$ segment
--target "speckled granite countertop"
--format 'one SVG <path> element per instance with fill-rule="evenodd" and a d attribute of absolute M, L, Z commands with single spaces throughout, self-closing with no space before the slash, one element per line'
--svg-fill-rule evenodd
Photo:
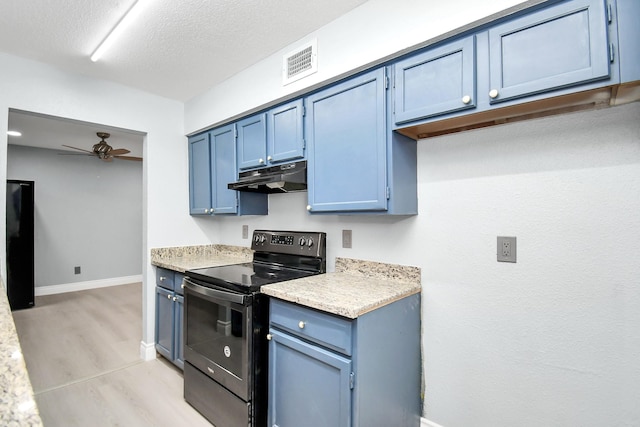
<path fill-rule="evenodd" d="M 4 285 L 0 279 L 0 387 L 1 391 L 0 400 L 0 425 L 5 426 L 26 427 L 34 427 L 43 425 L 35 402 L 33 390 L 28 375 L 22 354 Z"/>
<path fill-rule="evenodd" d="M 191 269 L 218 266 L 241 263 L 251 261 L 253 253 L 252 250 L 246 247 L 223 245 L 201 245 L 199 246 L 185 246 L 179 247 L 157 248 L 151 249 L 151 264 L 160 267 L 165 268 L 183 273 Z"/>
<path fill-rule="evenodd" d="M 336 258 L 335 268 L 336 272 L 324 274 L 263 286 L 261 292 L 274 297 L 349 318 L 354 319 L 368 312 L 403 298 L 421 292 L 421 286 L 420 270 L 418 267 L 404 266 L 342 258 Z"/>

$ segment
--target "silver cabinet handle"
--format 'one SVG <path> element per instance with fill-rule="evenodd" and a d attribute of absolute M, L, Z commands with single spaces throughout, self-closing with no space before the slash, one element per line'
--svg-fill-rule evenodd
<path fill-rule="evenodd" d="M 159 282 L 164 282 L 167 278 L 163 276 L 160 276 L 159 280 L 161 281 Z"/>
<path fill-rule="evenodd" d="M 266 335 L 267 340 L 271 341 L 272 340 L 272 336 L 271 334 L 267 334 L 267 337 Z"/>
<path fill-rule="evenodd" d="M 312 209 L 311 205 L 307 205 L 307 208 L 306 206 L 307 211 L 311 211 Z"/>
<path fill-rule="evenodd" d="M 205 215 L 207 213 L 209 213 L 209 209 L 207 208 L 205 208 L 204 211 Z"/>
<path fill-rule="evenodd" d="M 264 159 L 260 158 L 259 160 L 259 164 L 263 164 L 264 163 Z"/>
<path fill-rule="evenodd" d="M 489 93 L 489 97 L 493 99 L 497 98 L 499 94 L 498 90 L 494 89 L 491 89 Z"/>
<path fill-rule="evenodd" d="M 168 294 L 167 297 L 169 299 L 171 299 L 171 295 Z"/>
<path fill-rule="evenodd" d="M 174 302 L 178 300 L 177 299 L 174 295 L 174 297 L 172 297 L 172 299 Z"/>
<path fill-rule="evenodd" d="M 304 321 L 300 321 L 298 324 L 298 325 L 300 329 L 304 329 L 305 325 L 305 322 Z"/>
<path fill-rule="evenodd" d="M 272 156 L 268 156 L 267 159 L 268 161 L 272 161 Z"/>
<path fill-rule="evenodd" d="M 464 97 L 463 95 L 462 102 L 465 104 L 469 104 L 471 101 L 471 97 L 469 95 L 465 95 Z"/>

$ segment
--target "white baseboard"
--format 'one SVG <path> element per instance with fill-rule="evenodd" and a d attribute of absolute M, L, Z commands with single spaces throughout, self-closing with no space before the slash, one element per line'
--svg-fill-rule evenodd
<path fill-rule="evenodd" d="M 49 295 L 70 292 L 120 285 L 138 282 L 142 282 L 142 275 L 136 275 L 132 276 L 128 276 L 105 279 L 72 283 L 47 286 L 34 287 L 35 296 Z"/>
<path fill-rule="evenodd" d="M 156 357 L 155 343 L 147 343 L 143 341 L 141 341 L 140 346 L 140 358 L 145 361 L 147 361 L 155 359 Z"/>
<path fill-rule="evenodd" d="M 420 427 L 444 427 L 440 425 L 425 418 L 421 418 L 421 422 Z"/>

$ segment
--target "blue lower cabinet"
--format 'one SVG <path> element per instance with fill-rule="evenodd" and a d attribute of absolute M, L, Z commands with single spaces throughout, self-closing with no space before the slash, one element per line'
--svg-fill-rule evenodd
<path fill-rule="evenodd" d="M 291 426 L 320 427 L 332 426 L 339 427 L 351 427 L 351 398 L 350 378 L 352 370 L 352 362 L 347 358 L 301 340 L 274 330 L 271 332 L 270 365 L 269 374 L 271 379 L 269 394 L 272 398 L 270 402 L 271 407 L 269 425 L 283 427 Z M 313 405 L 308 405 L 311 398 Z"/>
<path fill-rule="evenodd" d="M 366 427 L 375 426 L 418 427 L 420 422 L 420 366 L 420 295 L 413 295 L 365 314 L 355 319 L 349 319 L 273 298 L 270 302 L 269 355 L 269 398 L 268 425 L 282 427 Z"/>
<path fill-rule="evenodd" d="M 174 293 L 163 288 L 156 287 L 156 335 L 155 339 L 156 345 L 156 349 L 161 355 L 169 360 L 173 359 L 174 325 L 174 305 L 172 299 Z"/>
<path fill-rule="evenodd" d="M 184 365 L 183 356 L 183 334 L 182 330 L 183 322 L 183 307 L 184 297 L 175 292 L 158 286 L 156 289 L 156 313 L 155 344 L 157 352 L 183 370 Z"/>
<path fill-rule="evenodd" d="M 173 363 L 181 369 L 184 369 L 184 345 L 183 322 L 184 314 L 183 316 L 184 297 L 180 295 L 175 295 L 174 316 L 174 352 Z"/>

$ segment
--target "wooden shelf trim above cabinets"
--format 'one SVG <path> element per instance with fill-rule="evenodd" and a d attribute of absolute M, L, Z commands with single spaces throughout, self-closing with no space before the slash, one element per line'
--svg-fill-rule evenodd
<path fill-rule="evenodd" d="M 625 84 L 608 86 L 607 87 L 524 103 L 456 117 L 402 128 L 395 130 L 399 133 L 416 140 L 474 129 L 549 116 L 579 111 L 598 109 L 633 102 L 640 101 L 640 81 Z"/>

